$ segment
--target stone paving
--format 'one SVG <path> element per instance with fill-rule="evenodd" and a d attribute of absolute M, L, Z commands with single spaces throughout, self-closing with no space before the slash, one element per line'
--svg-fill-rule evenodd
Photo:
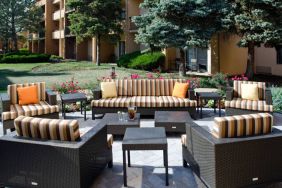
<path fill-rule="evenodd" d="M 163 167 L 163 158 L 162 151 L 131 151 L 131 159 L 132 167 L 127 169 L 128 177 L 128 188 L 160 188 L 165 187 L 165 170 Z M 202 188 L 206 187 L 194 173 L 188 168 L 182 167 L 182 150 L 181 146 L 180 135 L 168 135 L 168 151 L 169 173 L 169 187 L 176 188 Z M 100 176 L 95 179 L 91 188 L 119 188 L 123 187 L 122 153 L 121 145 L 122 143 L 121 139 L 115 139 L 113 146 L 113 159 L 114 165 L 112 169 L 107 168 L 102 172 Z M 74 118 L 79 119 L 80 125 L 87 126 L 91 125 L 95 126 L 100 120 L 91 121 L 91 112 L 87 112 L 88 121 L 84 122 L 80 113 L 71 113 L 67 114 L 67 118 Z M 215 115 L 212 110 L 204 109 L 203 119 L 195 121 L 196 123 L 206 125 L 211 124 Z M 141 127 L 153 127 L 154 124 L 153 119 L 145 119 L 141 121 Z M 275 122 L 278 125 L 282 128 L 282 115 L 276 115 Z M 282 187 L 281 183 L 268 187 L 271 188 L 278 188 Z M 0 123 L 0 135 L 2 135 L 2 126 Z"/>

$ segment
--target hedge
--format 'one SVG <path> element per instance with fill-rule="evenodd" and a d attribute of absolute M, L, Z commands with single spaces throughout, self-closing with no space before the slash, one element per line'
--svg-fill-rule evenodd
<path fill-rule="evenodd" d="M 157 68 L 162 65 L 165 61 L 165 56 L 163 53 L 159 52 L 155 52 L 151 53 L 152 52 L 142 54 L 139 52 L 134 52 L 134 53 L 123 55 L 118 61 L 118 66 L 120 66 L 128 68 L 145 70 L 150 71 Z"/>
<path fill-rule="evenodd" d="M 139 56 L 140 54 L 141 56 L 141 52 L 140 51 L 136 51 L 128 54 L 126 54 L 122 56 L 118 59 L 117 64 L 119 67 L 123 67 L 128 68 L 128 65 L 131 64 L 131 60 Z"/>
<path fill-rule="evenodd" d="M 50 59 L 50 55 L 44 54 L 39 54 L 31 53 L 24 51 L 20 51 L 22 52 L 17 52 L 9 53 L 5 54 L 0 57 L 0 63 L 33 63 L 44 62 L 48 62 Z"/>

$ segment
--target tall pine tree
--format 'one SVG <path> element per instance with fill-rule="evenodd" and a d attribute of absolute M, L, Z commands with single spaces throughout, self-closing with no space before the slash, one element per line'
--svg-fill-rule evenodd
<path fill-rule="evenodd" d="M 263 44 L 267 47 L 274 47 L 282 43 L 282 0 L 258 0 L 254 1 L 246 0 L 227 0 L 231 6 L 230 10 L 223 20 L 228 32 L 231 32 L 237 34 L 241 37 L 239 44 L 239 46 L 248 48 L 248 56 L 246 74 L 249 78 L 252 78 L 254 74 L 254 61 L 255 63 L 254 57 L 255 47 Z"/>
<path fill-rule="evenodd" d="M 181 61 L 185 68 L 185 49 L 191 47 L 208 48 L 211 39 L 213 35 L 222 29 L 221 18 L 227 11 L 226 5 L 223 0 L 203 0 L 199 1 L 191 0 L 145 0 L 141 7 L 147 10 L 143 15 L 135 17 L 134 21 L 139 28 L 138 33 L 136 38 L 137 42 L 143 43 L 149 45 L 163 48 L 174 47 L 180 49 Z M 186 75 L 186 71 L 184 68 L 182 75 Z"/>
<path fill-rule="evenodd" d="M 97 42 L 97 55 L 96 64 L 100 66 L 100 56 L 101 36 L 110 39 L 111 41 L 115 41 L 119 39 L 120 33 L 122 32 L 121 25 L 121 19 L 122 21 L 121 13 L 122 9 L 121 8 L 121 4 L 120 0 L 68 0 L 68 4 L 69 8 L 74 10 L 74 12 L 70 14 L 69 18 L 71 23 L 70 27 L 71 33 L 77 37 L 78 42 L 80 42 L 85 38 L 96 38 Z"/>

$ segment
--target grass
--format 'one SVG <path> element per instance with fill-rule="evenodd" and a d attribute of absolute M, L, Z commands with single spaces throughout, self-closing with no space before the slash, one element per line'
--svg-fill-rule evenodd
<path fill-rule="evenodd" d="M 0 91 L 6 91 L 7 85 L 15 83 L 24 83 L 39 82 L 41 81 L 46 82 L 48 88 L 52 88 L 53 84 L 69 81 L 73 78 L 79 82 L 80 87 L 85 88 L 94 88 L 97 83 L 97 79 L 102 77 L 109 76 L 112 65 L 106 64 L 102 64 L 101 66 L 97 66 L 90 62 L 67 62 L 63 63 L 58 63 L 54 64 L 50 63 L 46 63 L 8 64 L 0 64 Z M 121 68 L 115 66 L 118 77 L 119 78 L 129 77 L 131 74 L 136 73 L 140 75 L 145 76 L 147 72 L 143 71 Z M 166 77 L 170 76 L 167 74 L 162 74 L 162 76 Z"/>

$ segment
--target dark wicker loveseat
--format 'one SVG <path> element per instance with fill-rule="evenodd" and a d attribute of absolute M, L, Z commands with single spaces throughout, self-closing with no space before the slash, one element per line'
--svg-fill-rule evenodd
<path fill-rule="evenodd" d="M 271 113 L 273 112 L 272 97 L 271 90 L 267 87 L 265 82 L 242 81 L 236 81 L 236 79 L 233 83 L 233 87 L 229 87 L 227 90 L 226 96 L 225 107 L 225 111 L 226 115 L 230 116 L 233 115 L 250 114 L 260 112 L 266 112 Z M 258 85 L 258 90 L 259 100 L 255 101 L 242 99 L 241 97 L 242 93 L 241 88 L 241 84 L 254 84 Z"/>
<path fill-rule="evenodd" d="M 138 112 L 142 115 L 154 115 L 155 111 L 188 111 L 192 117 L 195 117 L 197 103 L 194 92 L 193 90 L 188 90 L 186 98 L 173 97 L 172 94 L 174 87 L 175 83 L 178 82 L 184 83 L 188 81 L 185 79 L 129 79 L 113 80 L 107 79 L 109 80 L 103 80 L 108 82 L 112 81 L 116 83 L 118 97 L 106 99 L 102 99 L 102 91 L 98 89 L 93 90 L 94 99 L 91 103 L 92 109 L 92 119 L 95 119 L 95 114 L 115 113 L 118 111 L 126 111 L 128 106 L 134 106 L 138 107 Z"/>
<path fill-rule="evenodd" d="M 192 122 L 186 125 L 186 136 L 183 142 L 182 148 L 183 152 L 183 163 L 184 167 L 189 166 L 200 178 L 204 182 L 207 187 L 214 188 L 224 188 L 253 187 L 264 187 L 264 185 L 275 182 L 282 182 L 282 151 L 281 147 L 282 143 L 282 131 L 274 128 L 271 134 L 251 137 L 235 138 L 225 138 L 217 139 L 203 127 L 202 127 Z"/>
<path fill-rule="evenodd" d="M 52 188 L 88 188 L 93 182 L 93 178 L 99 175 L 99 174 L 107 164 L 111 167 L 112 165 L 112 148 L 109 147 L 107 140 L 107 129 L 104 123 L 100 123 L 82 136 L 79 140 L 74 142 L 26 139 L 19 137 L 13 132 L 0 138 L 0 148 L 1 152 L 0 159 L 0 187 L 29 187 Z"/>
<path fill-rule="evenodd" d="M 57 104 L 57 95 L 50 90 L 46 90 L 45 82 L 37 82 L 39 83 L 16 84 L 8 85 L 7 89 L 7 93 L 0 94 L 0 106 L 2 106 L 2 110 L 1 119 L 3 126 L 3 132 L 5 135 L 8 129 L 14 129 L 14 119 L 21 115 L 29 116 L 46 118 L 55 119 L 59 119 L 59 108 Z M 18 104 L 17 88 L 22 87 L 30 86 L 35 84 L 38 88 L 39 101 L 40 100 L 39 104 L 26 105 L 22 106 Z"/>

